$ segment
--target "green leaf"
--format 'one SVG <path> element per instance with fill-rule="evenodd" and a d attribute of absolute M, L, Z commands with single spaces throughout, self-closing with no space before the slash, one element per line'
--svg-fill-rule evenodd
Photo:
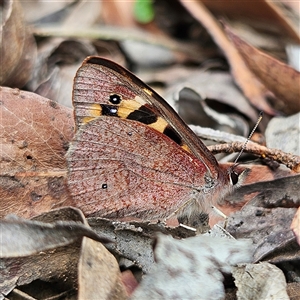
<path fill-rule="evenodd" d="M 147 23 L 151 22 L 154 18 L 154 12 L 152 0 L 136 0 L 134 6 L 134 16 L 136 20 L 137 21 L 144 24 Z"/>

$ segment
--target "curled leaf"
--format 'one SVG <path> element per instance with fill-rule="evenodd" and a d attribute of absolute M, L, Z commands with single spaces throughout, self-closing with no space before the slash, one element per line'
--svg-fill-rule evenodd
<path fill-rule="evenodd" d="M 36 44 L 32 34 L 29 31 L 25 23 L 21 5 L 18 0 L 9 0 L 7 1 L 2 1 L 0 5 L 1 20 L 0 29 L 1 38 L 0 43 L 0 63 L 1 67 L 0 72 L 0 84 L 15 87 L 22 87 L 30 80 L 36 57 L 37 52 L 36 48 Z"/>
<path fill-rule="evenodd" d="M 231 67 L 231 72 L 237 85 L 241 88 L 245 95 L 254 106 L 270 114 L 274 114 L 274 110 L 266 100 L 267 90 L 256 78 L 246 65 L 236 48 L 231 44 L 218 22 L 205 6 L 203 5 L 201 1 L 181 1 L 182 5 L 202 24 L 213 38 L 215 42 L 224 53 Z"/>
<path fill-rule="evenodd" d="M 292 114 L 300 111 L 300 73 L 291 67 L 259 50 L 249 44 L 240 38 L 226 25 L 226 32 L 239 52 L 248 67 L 265 86 L 278 97 L 278 100 L 282 102 L 278 108 L 287 114 Z"/>
<path fill-rule="evenodd" d="M 90 239 L 84 238 L 82 244 L 81 253 L 78 267 L 79 271 L 78 278 L 79 283 L 78 300 L 94 299 L 96 295 L 101 295 L 101 299 L 105 300 L 114 299 L 127 299 L 127 294 L 121 279 L 121 274 L 117 260 L 102 244 Z"/>
<path fill-rule="evenodd" d="M 87 226 L 73 221 L 58 221 L 54 223 L 45 223 L 37 221 L 33 221 L 17 218 L 10 218 L 6 219 L 0 220 L 0 235 L 1 233 L 0 243 L 1 251 L 0 258 L 13 257 L 19 257 L 31 255 L 51 249 L 68 245 L 85 236 L 87 236 L 95 240 L 102 242 L 109 242 L 110 240 L 99 236 Z"/>

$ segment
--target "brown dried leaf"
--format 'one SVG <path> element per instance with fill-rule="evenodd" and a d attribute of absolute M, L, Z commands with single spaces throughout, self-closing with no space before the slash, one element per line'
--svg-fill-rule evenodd
<path fill-rule="evenodd" d="M 238 289 L 237 292 L 237 300 L 244 300 L 248 299 L 259 300 L 263 299 L 266 300 L 275 300 L 273 299 L 288 300 L 289 298 L 286 290 L 287 284 L 283 272 L 278 268 L 274 265 L 265 262 L 257 264 L 248 264 L 236 267 L 234 267 L 232 273 L 235 280 L 235 284 Z"/>
<path fill-rule="evenodd" d="M 264 0 L 248 1 L 218 1 L 202 0 L 206 7 L 210 10 L 216 15 L 220 16 L 221 15 L 231 19 L 239 19 L 245 23 L 250 22 L 253 26 L 257 25 L 263 27 L 264 25 L 266 29 L 271 26 L 275 29 L 279 29 L 285 37 L 287 36 L 295 41 L 299 43 L 300 39 L 299 38 L 298 28 L 292 24 L 288 18 L 284 14 L 280 8 L 275 5 L 278 4 L 273 2 Z M 292 1 L 287 1 L 290 3 Z"/>
<path fill-rule="evenodd" d="M 141 299 L 200 299 L 224 299 L 225 294 L 224 290 L 222 273 L 230 273 L 233 265 L 244 262 L 250 262 L 252 258 L 252 242 L 249 240 L 242 240 L 238 241 L 233 239 L 218 238 L 214 238 L 202 236 L 191 237 L 184 240 L 176 240 L 169 236 L 159 235 L 157 244 L 155 250 L 155 255 L 157 262 L 150 274 L 144 277 L 140 285 L 133 293 L 132 300 Z"/>
<path fill-rule="evenodd" d="M 134 19 L 133 12 L 133 8 L 134 2 L 130 1 L 118 1 L 112 0 L 110 1 L 104 1 L 102 4 L 102 18 L 105 24 L 110 25 L 122 27 L 136 27 L 136 23 Z"/>
<path fill-rule="evenodd" d="M 125 287 L 126 291 L 129 296 L 131 295 L 138 285 L 138 282 L 131 271 L 130 270 L 126 270 L 122 272 L 122 281 Z"/>
<path fill-rule="evenodd" d="M 299 300 L 300 290 L 300 283 L 299 281 L 297 282 L 289 282 L 287 286 L 287 290 L 288 294 L 290 300 Z"/>
<path fill-rule="evenodd" d="M 202 24 L 212 37 L 216 43 L 224 53 L 231 67 L 231 71 L 235 81 L 242 90 L 251 103 L 258 108 L 272 115 L 275 113 L 272 107 L 267 102 L 265 98 L 267 94 L 267 90 L 255 77 L 246 65 L 238 52 L 228 39 L 218 23 L 213 16 L 200 1 L 181 1 L 182 5 Z"/>
<path fill-rule="evenodd" d="M 1 115 L 0 126 L 1 130 L 0 139 L 1 170 L 0 177 L 0 218 L 10 213 L 15 213 L 23 217 L 30 217 L 60 206 L 71 206 L 72 202 L 68 194 L 65 182 L 66 164 L 64 156 L 68 148 L 68 144 L 73 136 L 74 123 L 71 109 L 63 108 L 54 102 L 32 93 L 1 87 Z"/>
<path fill-rule="evenodd" d="M 17 258 L 6 258 L 0 259 L 1 266 L 0 273 L 1 282 L 0 283 L 0 293 L 6 295 L 17 286 L 28 284 L 37 279 L 48 282 L 52 282 L 52 284 L 59 283 L 63 284 L 65 290 L 73 288 L 76 288 L 77 282 L 77 266 L 79 258 L 80 241 L 64 247 L 60 247 L 54 250 L 53 249 L 30 256 Z"/>
<path fill-rule="evenodd" d="M 1 36 L 0 45 L 0 63 L 1 67 L 0 72 L 0 85 L 5 85 L 15 87 L 22 87 L 30 80 L 36 57 L 36 44 L 32 35 L 29 31 L 24 21 L 22 8 L 18 0 L 9 0 L 4 2 L 0 5 L 1 21 L 1 25 L 0 32 Z"/>
<path fill-rule="evenodd" d="M 83 238 L 80 258 L 78 268 L 78 285 L 79 283 L 78 296 L 78 300 L 94 299 L 101 295 L 101 299 L 106 300 L 120 300 L 129 298 L 121 279 L 121 274 L 118 263 L 113 255 L 100 243 L 87 238 Z"/>
<path fill-rule="evenodd" d="M 293 219 L 291 224 L 291 228 L 293 231 L 296 237 L 298 243 L 300 246 L 300 207 L 299 207 Z"/>
<path fill-rule="evenodd" d="M 12 258 L 6 258 L 0 259 L 0 263 L 5 267 L 0 269 L 0 277 L 2 280 L 0 284 L 0 293 L 6 294 L 11 291 L 14 287 L 30 283 L 37 279 L 54 282 L 53 281 L 63 282 L 64 287 L 67 289 L 75 287 L 77 283 L 77 264 L 79 257 L 79 251 L 81 240 L 76 243 L 74 243 L 69 246 L 59 247 L 54 250 L 50 250 L 26 257 Z M 77 224 L 84 224 L 87 229 L 88 227 L 87 221 L 80 210 L 72 208 L 63 208 L 58 210 L 54 210 L 35 217 L 35 220 L 39 221 L 39 223 L 56 223 L 59 221 L 70 221 L 77 222 Z M 38 222 L 24 221 L 35 225 Z M 49 244 L 49 241 L 43 241 Z M 11 235 L 13 237 L 16 232 Z"/>
<path fill-rule="evenodd" d="M 294 69 L 250 45 L 241 39 L 235 34 L 232 31 L 228 26 L 224 26 L 228 35 L 250 69 L 265 86 L 277 96 L 279 100 L 283 102 L 281 109 L 285 114 L 292 114 L 300 111 L 300 73 Z"/>

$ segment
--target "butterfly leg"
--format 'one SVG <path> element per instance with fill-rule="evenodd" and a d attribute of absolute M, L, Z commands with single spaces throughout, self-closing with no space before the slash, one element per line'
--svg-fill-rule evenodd
<path fill-rule="evenodd" d="M 220 210 L 214 206 L 212 206 L 212 210 L 217 214 L 225 219 L 224 222 L 223 228 L 226 230 L 227 225 L 228 221 L 228 216 L 226 215 Z"/>
<path fill-rule="evenodd" d="M 207 232 L 210 228 L 209 223 L 209 216 L 207 213 L 203 212 L 196 211 L 191 214 L 179 214 L 177 217 L 179 223 L 185 225 L 183 226 L 188 226 L 196 229 L 197 233 L 200 234 Z"/>
<path fill-rule="evenodd" d="M 168 216 L 165 218 L 164 222 L 173 218 L 176 217 L 178 222 L 179 222 L 180 226 L 188 228 L 190 228 L 194 231 L 197 231 L 197 233 L 204 233 L 208 231 L 210 227 L 208 223 L 209 219 L 209 215 L 207 213 L 203 212 L 201 208 L 199 207 L 198 203 L 195 199 L 191 199 L 191 200 L 186 202 L 174 211 Z"/>

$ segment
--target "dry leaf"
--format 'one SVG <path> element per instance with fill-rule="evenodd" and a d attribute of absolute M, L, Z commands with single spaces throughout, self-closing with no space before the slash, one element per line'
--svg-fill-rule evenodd
<path fill-rule="evenodd" d="M 255 205 L 263 207 L 298 207 L 300 203 L 299 187 L 300 183 L 300 175 L 291 176 L 286 170 L 279 170 L 272 173 L 274 174 L 265 174 L 267 167 L 263 166 L 254 166 L 253 170 L 245 180 L 244 184 L 236 190 L 236 192 L 227 197 L 228 201 L 237 202 L 248 194 L 249 195 L 254 195 L 254 193 L 259 193 L 252 200 L 252 205 Z M 273 178 L 271 181 L 271 175 Z"/>
<path fill-rule="evenodd" d="M 142 269 L 143 273 L 149 273 L 153 266 L 154 261 L 153 254 L 153 240 L 156 236 L 157 232 L 162 232 L 160 233 L 171 235 L 177 238 L 185 238 L 195 236 L 195 231 L 190 230 L 182 227 L 168 227 L 162 222 L 155 223 L 143 222 L 124 222 L 114 221 L 102 218 L 88 218 L 89 225 L 98 235 L 104 235 L 116 243 L 106 245 L 110 252 L 114 253 L 117 257 L 121 257 L 126 259 L 132 261 L 132 264 Z"/>
<path fill-rule="evenodd" d="M 230 273 L 233 265 L 243 262 L 249 262 L 252 258 L 252 242 L 249 240 L 232 240 L 221 238 L 215 238 L 200 236 L 188 238 L 184 240 L 176 240 L 169 236 L 159 235 L 155 251 L 156 263 L 150 274 L 144 277 L 140 285 L 133 294 L 131 300 L 142 299 L 224 299 L 225 294 L 223 283 L 223 277 L 222 273 Z"/>
<path fill-rule="evenodd" d="M 287 289 L 288 295 L 290 300 L 299 300 L 300 290 L 300 282 L 298 281 L 299 282 L 295 281 L 297 282 L 292 282 L 288 283 Z"/>
<path fill-rule="evenodd" d="M 287 45 L 286 49 L 288 60 L 288 65 L 295 69 L 295 70 L 300 71 L 300 62 L 299 58 L 300 52 L 300 45 L 290 44 L 292 45 Z"/>
<path fill-rule="evenodd" d="M 220 16 L 225 16 L 228 18 L 238 20 L 243 23 L 249 23 L 255 27 L 255 26 L 263 28 L 262 30 L 268 30 L 272 26 L 273 31 L 278 30 L 284 37 L 288 37 L 296 42 L 299 42 L 299 34 L 297 26 L 293 26 L 288 18 L 280 8 L 275 5 L 280 3 L 279 1 L 275 3 L 270 1 L 262 0 L 256 0 L 255 2 L 247 1 L 232 1 L 228 2 L 224 1 L 218 1 L 202 0 L 206 7 L 212 11 L 215 15 Z"/>
<path fill-rule="evenodd" d="M 225 215 L 230 216 L 232 213 L 240 211 L 246 204 L 268 207 L 295 207 L 300 204 L 300 199 L 298 196 L 298 184 L 300 184 L 300 176 L 291 177 L 293 174 L 286 168 L 278 168 L 272 171 L 268 166 L 252 165 L 241 165 L 242 169 L 250 169 L 250 172 L 243 182 L 243 185 L 235 190 L 231 195 L 226 196 L 226 198 L 220 205 L 220 209 Z M 210 217 L 209 223 L 212 226 L 220 221 L 224 222 L 224 218 L 217 213 Z"/>
<path fill-rule="evenodd" d="M 181 1 L 182 5 L 203 25 L 210 34 L 216 43 L 224 53 L 231 67 L 231 71 L 235 81 L 242 90 L 251 103 L 259 109 L 264 111 L 272 115 L 274 112 L 273 108 L 268 104 L 265 98 L 267 91 L 264 86 L 260 83 L 250 71 L 244 62 L 236 49 L 235 49 L 226 36 L 218 23 L 201 2 L 197 1 Z"/>
<path fill-rule="evenodd" d="M 300 111 L 300 73 L 284 63 L 270 56 L 250 45 L 241 39 L 235 34 L 232 31 L 227 25 L 225 28 L 228 35 L 250 69 L 265 86 L 278 97 L 278 100 L 282 101 L 280 109 L 287 114 L 292 114 Z"/>
<path fill-rule="evenodd" d="M 238 288 L 237 293 L 237 300 L 246 300 L 250 299 L 255 300 L 273 300 L 277 299 L 284 300 L 289 300 L 286 289 L 287 285 L 283 272 L 278 268 L 274 265 L 267 263 L 261 263 L 257 264 L 248 264 L 240 266 L 234 267 L 232 273 L 235 280 L 235 284 Z"/>
<path fill-rule="evenodd" d="M 109 240 L 101 237 L 96 234 L 87 226 L 71 221 L 58 221 L 52 224 L 35 221 L 30 221 L 14 217 L 10 217 L 2 220 L 0 220 L 0 245 L 1 251 L 0 258 L 7 258 L 27 256 L 51 249 L 68 245 L 85 236 L 101 242 L 109 242 Z"/>
<path fill-rule="evenodd" d="M 276 258 L 277 254 L 275 253 L 289 253 L 290 250 L 294 251 L 295 238 L 290 228 L 291 222 L 296 210 L 295 208 L 265 208 L 253 206 L 250 202 L 239 211 L 229 216 L 228 220 L 228 224 L 226 228 L 230 234 L 231 234 L 236 238 L 251 238 L 253 241 L 256 249 L 254 254 L 255 262 L 272 256 Z M 298 257 L 299 253 L 295 253 L 296 257 Z"/>
<path fill-rule="evenodd" d="M 291 224 L 291 228 L 293 231 L 296 237 L 298 243 L 300 246 L 300 207 L 299 207 L 293 219 Z"/>
<path fill-rule="evenodd" d="M 39 279 L 42 281 L 51 282 L 53 286 L 58 285 L 65 291 L 76 288 L 77 284 L 77 266 L 81 241 L 81 238 L 85 235 L 98 241 L 108 241 L 105 237 L 104 239 L 91 230 L 84 216 L 78 209 L 70 208 L 61 208 L 63 209 L 54 210 L 35 217 L 34 221 L 23 220 L 15 218 L 1 221 L 1 242 L 2 256 L 7 258 L 1 258 L 0 263 L 4 267 L 0 269 L 0 299 L 2 294 L 7 295 L 14 287 L 30 283 L 35 280 Z M 40 291 L 41 286 L 36 286 L 36 292 Z"/>
<path fill-rule="evenodd" d="M 299 192 L 300 176 L 287 177 L 274 180 L 267 182 L 261 182 L 250 185 L 246 185 L 237 190 L 235 194 L 230 197 L 227 201 L 239 203 L 244 198 L 246 194 L 252 195 L 252 200 L 238 212 L 229 216 L 228 221 L 227 229 L 235 238 L 252 238 L 256 247 L 255 254 L 255 260 L 268 259 L 278 263 L 281 260 L 295 260 L 299 259 L 300 252 L 299 246 L 296 244 L 294 235 L 290 229 L 290 225 L 300 201 Z"/>
<path fill-rule="evenodd" d="M 30 80 L 36 58 L 36 44 L 32 35 L 25 24 L 21 5 L 18 0 L 7 0 L 0 6 L 1 20 L 1 25 L 0 32 L 1 36 L 0 45 L 0 63 L 1 67 L 0 72 L 0 85 L 4 85 L 14 87 L 22 87 Z"/>
<path fill-rule="evenodd" d="M 7 295 L 14 287 L 28 284 L 35 280 L 39 279 L 49 282 L 63 284 L 65 290 L 75 288 L 77 284 L 77 265 L 79 258 L 79 251 L 81 240 L 68 246 L 58 247 L 55 250 L 56 238 L 54 234 L 53 246 L 52 249 L 47 251 L 25 257 L 13 258 L 6 258 L 0 259 L 0 263 L 4 267 L 0 269 L 0 299 L 2 294 Z M 87 222 L 82 213 L 78 209 L 65 208 L 56 210 L 34 217 L 37 222 L 27 221 L 23 222 L 31 225 L 41 223 L 56 223 L 59 221 L 71 221 L 83 224 L 88 228 Z M 25 249 L 20 249 L 20 255 L 22 255 L 22 251 L 28 249 L 28 245 L 25 236 L 20 239 L 24 242 Z M 51 240 L 43 240 L 38 242 L 40 243 L 51 244 Z M 12 239 L 19 232 L 14 232 L 11 236 Z M 24 229 L 26 225 L 22 227 Z"/>
<path fill-rule="evenodd" d="M 281 3 L 294 10 L 296 14 L 297 13 L 299 16 L 300 14 L 300 8 L 298 4 L 300 3 L 288 0 L 281 0 Z"/>
<path fill-rule="evenodd" d="M 96 53 L 95 47 L 92 44 L 85 40 L 77 39 L 52 38 L 47 40 L 44 44 L 40 44 L 39 46 L 37 62 L 31 80 L 27 83 L 26 88 L 42 96 L 57 102 L 68 107 L 72 107 L 72 92 L 74 75 L 84 59 L 88 56 Z"/>
<path fill-rule="evenodd" d="M 79 286 L 78 291 L 78 299 L 81 300 L 101 298 L 101 300 L 120 300 L 129 298 L 121 279 L 121 273 L 117 262 L 114 256 L 100 243 L 87 238 L 83 238 L 80 258 L 78 268 L 78 282 Z"/>
<path fill-rule="evenodd" d="M 37 22 L 41 22 L 41 20 L 46 19 L 50 17 L 53 21 L 53 16 L 57 16 L 63 12 L 70 10 L 70 6 L 74 5 L 74 2 L 78 2 L 75 0 L 62 0 L 60 1 L 52 1 L 51 4 L 47 1 L 43 1 L 27 2 L 21 1 L 23 8 L 26 20 L 31 23 Z"/>
<path fill-rule="evenodd" d="M 102 13 L 102 17 L 105 24 L 122 27 L 136 27 L 136 23 L 133 16 L 133 8 L 134 2 L 130 1 L 118 1 L 112 0 L 114 1 L 105 1 L 103 2 Z"/>
<path fill-rule="evenodd" d="M 64 156 L 68 148 L 68 144 L 73 136 L 74 123 L 71 109 L 63 108 L 56 103 L 32 93 L 2 87 L 0 91 L 1 95 L 1 115 L 0 124 L 1 128 L 0 141 L 1 170 L 0 179 L 0 218 L 12 212 L 23 217 L 31 217 L 56 207 L 72 205 L 65 183 L 66 165 Z"/>
<path fill-rule="evenodd" d="M 120 44 L 124 52 L 132 62 L 140 66 L 145 68 L 154 67 L 160 67 L 176 63 L 178 59 L 175 52 L 170 49 L 161 46 L 143 42 L 143 41 L 132 40 L 128 40 L 120 41 Z"/>
<path fill-rule="evenodd" d="M 234 108 L 246 116 L 254 122 L 256 122 L 258 116 L 256 111 L 249 103 L 245 97 L 236 86 L 230 74 L 223 72 L 196 70 L 198 71 L 192 72 L 187 76 L 180 78 L 167 90 L 167 98 L 173 97 L 178 99 L 180 99 L 179 94 L 183 89 L 190 89 L 200 96 L 195 99 L 191 97 L 194 102 L 201 100 L 204 101 L 208 98 L 207 103 L 211 108 L 214 103 L 210 104 L 209 100 L 215 100 L 220 111 L 225 109 L 219 108 L 220 103 L 225 104 Z M 182 117 L 181 111 L 185 108 L 182 108 L 186 99 L 185 99 L 178 105 L 180 114 Z M 198 114 L 198 109 L 194 107 L 195 114 Z M 198 115 L 198 121 L 202 118 Z"/>
<path fill-rule="evenodd" d="M 122 272 L 122 280 L 123 284 L 125 287 L 126 291 L 129 296 L 131 295 L 138 285 L 138 283 L 132 272 L 129 270 L 124 270 L 126 271 Z"/>
<path fill-rule="evenodd" d="M 67 28 L 80 29 L 89 27 L 96 23 L 97 20 L 99 19 L 100 13 L 103 9 L 101 6 L 105 4 L 100 1 L 75 1 L 74 5 L 73 5 L 71 10 L 69 10 L 69 14 L 64 19 L 62 23 L 62 27 Z M 77 21 L 80 20 L 80 22 Z"/>
<path fill-rule="evenodd" d="M 50 282 L 54 285 L 63 284 L 65 290 L 76 288 L 77 284 L 77 265 L 79 258 L 80 242 L 71 244 L 70 246 L 61 247 L 54 250 L 50 250 L 30 256 L 17 258 L 8 258 L 0 259 L 1 266 L 0 273 L 1 282 L 0 283 L 0 294 L 6 295 L 16 287 L 28 284 L 38 279 L 42 281 Z"/>
<path fill-rule="evenodd" d="M 267 146 L 270 148 L 274 148 L 282 150 L 282 151 L 294 154 L 300 156 L 300 145 L 299 141 L 300 133 L 300 113 L 287 117 L 275 117 L 270 120 L 266 129 L 265 133 Z"/>
<path fill-rule="evenodd" d="M 193 90 L 189 88 L 183 88 L 179 93 L 179 105 L 178 112 L 179 114 L 187 124 L 193 124 L 201 126 L 203 128 L 212 128 L 221 133 L 221 135 L 224 133 L 229 133 L 238 135 L 242 136 L 246 136 L 249 131 L 249 126 L 247 122 L 236 113 L 232 106 L 223 104 L 219 101 L 210 98 L 205 100 L 197 93 Z M 221 108 L 222 112 L 217 108 Z"/>

